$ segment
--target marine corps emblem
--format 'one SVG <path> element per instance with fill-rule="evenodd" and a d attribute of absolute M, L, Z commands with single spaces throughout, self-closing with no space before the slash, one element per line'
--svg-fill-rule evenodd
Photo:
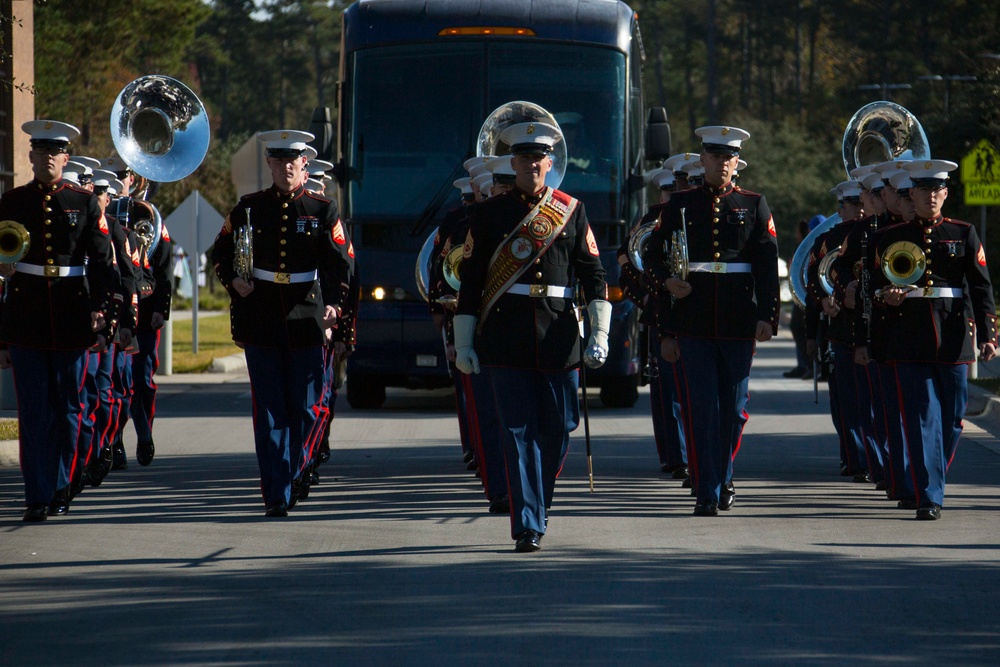
<path fill-rule="evenodd" d="M 553 223 L 546 217 L 539 215 L 532 220 L 529 225 L 529 232 L 533 238 L 541 240 L 546 238 L 551 234 L 553 227 Z"/>

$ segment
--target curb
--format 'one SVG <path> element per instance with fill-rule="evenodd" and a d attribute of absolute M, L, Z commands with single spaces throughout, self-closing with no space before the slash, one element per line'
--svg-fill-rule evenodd
<path fill-rule="evenodd" d="M 219 358 L 213 359 L 209 372 L 214 373 L 234 373 L 246 370 L 246 364 L 245 355 L 241 353 Z"/>

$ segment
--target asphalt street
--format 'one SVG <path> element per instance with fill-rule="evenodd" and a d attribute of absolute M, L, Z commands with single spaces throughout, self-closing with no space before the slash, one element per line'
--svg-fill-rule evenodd
<path fill-rule="evenodd" d="M 590 399 L 595 491 L 588 490 L 582 426 L 557 487 L 550 526 L 538 554 L 515 554 L 506 517 L 490 515 L 478 482 L 463 465 L 448 392 L 393 391 L 381 411 L 352 411 L 341 396 L 334 424 L 334 452 L 311 496 L 283 520 L 264 519 L 251 433 L 249 385 L 244 374 L 164 377 L 155 422 L 156 460 L 146 469 L 134 463 L 134 433 L 128 432 L 129 467 L 77 498 L 68 515 L 33 526 L 21 523 L 22 483 L 17 467 L 0 468 L 0 665 L 472 665 L 499 664 L 644 665 L 1000 665 L 1000 523 L 1000 448 L 991 419 L 970 420 L 951 471 L 942 521 L 921 523 L 869 486 L 841 477 L 825 387 L 814 405 L 811 382 L 780 377 L 792 364 L 792 341 L 784 337 L 759 347 L 751 383 L 750 418 L 736 464 L 737 505 L 717 518 L 692 517 L 693 497 L 657 468 L 646 389 L 632 410 L 606 410 Z"/>

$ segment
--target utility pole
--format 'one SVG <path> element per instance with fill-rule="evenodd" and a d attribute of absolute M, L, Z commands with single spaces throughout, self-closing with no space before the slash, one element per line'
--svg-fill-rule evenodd
<path fill-rule="evenodd" d="M 950 116 L 950 99 L 952 82 L 975 82 L 978 77 L 969 75 L 927 75 L 918 77 L 918 80 L 931 82 L 938 81 L 945 81 L 944 108 L 946 123 Z"/>
<path fill-rule="evenodd" d="M 894 84 L 884 82 L 877 84 L 865 84 L 857 86 L 859 90 L 879 90 L 881 93 L 881 99 L 885 100 L 889 100 L 889 95 L 888 91 L 893 90 L 911 89 L 913 87 L 909 84 Z"/>

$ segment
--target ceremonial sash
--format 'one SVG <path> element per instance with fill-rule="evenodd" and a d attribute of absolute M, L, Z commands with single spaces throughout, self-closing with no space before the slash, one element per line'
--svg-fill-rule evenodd
<path fill-rule="evenodd" d="M 579 203 L 575 198 L 551 188 L 546 188 L 546 192 L 538 203 L 515 228 L 506 242 L 500 244 L 490 261 L 480 307 L 480 327 L 485 320 L 496 301 L 510 288 L 535 260 L 543 255 L 559 236 Z"/>

